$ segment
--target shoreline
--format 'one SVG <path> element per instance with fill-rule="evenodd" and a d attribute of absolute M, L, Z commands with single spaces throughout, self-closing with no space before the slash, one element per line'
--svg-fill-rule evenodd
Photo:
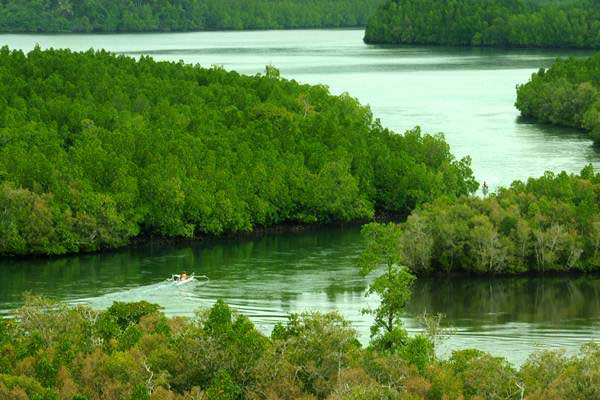
<path fill-rule="evenodd" d="M 362 220 L 349 222 L 334 222 L 322 224 L 283 223 L 267 227 L 256 227 L 252 230 L 247 232 L 240 232 L 217 235 L 203 234 L 195 236 L 191 238 L 181 237 L 168 237 L 143 234 L 131 238 L 128 243 L 121 246 L 101 249 L 93 251 L 84 251 L 68 253 L 57 255 L 32 254 L 22 255 L 0 255 L 0 261 L 54 260 L 64 258 L 93 255 L 107 254 L 155 245 L 162 246 L 173 245 L 196 244 L 203 243 L 210 244 L 218 242 L 239 241 L 244 241 L 256 239 L 268 235 L 294 234 L 324 229 L 352 227 L 359 227 L 371 221 Z M 384 217 L 373 220 L 379 222 L 387 220 Z"/>
<path fill-rule="evenodd" d="M 147 34 L 176 34 L 205 33 L 210 32 L 214 33 L 249 32 L 291 31 L 298 30 L 306 31 L 311 30 L 363 30 L 367 27 L 357 25 L 355 26 L 323 27 L 292 27 L 288 28 L 282 27 L 276 28 L 254 29 L 216 29 L 194 30 L 151 30 L 129 31 L 83 31 L 79 32 L 69 31 L 0 31 L 0 35 L 30 35 L 34 36 L 53 35 L 59 36 L 80 35 L 118 35 Z"/>
<path fill-rule="evenodd" d="M 390 222 L 400 223 L 403 219 L 397 216 L 387 215 L 379 215 L 373 220 L 368 220 L 345 222 L 333 222 L 321 224 L 299 223 L 284 223 L 268 227 L 261 226 L 247 232 L 230 233 L 221 235 L 199 235 L 192 238 L 178 237 L 166 237 L 150 235 L 142 235 L 132 238 L 128 244 L 119 247 L 102 249 L 88 252 L 69 253 L 61 255 L 16 255 L 12 256 L 0 255 L 0 263 L 25 262 L 30 260 L 43 261 L 51 261 L 63 259 L 101 255 L 107 255 L 147 248 L 175 246 L 188 246 L 201 245 L 210 246 L 218 244 L 241 243 L 263 238 L 268 236 L 289 235 L 295 235 L 326 230 L 336 230 L 357 229 L 366 224 L 373 222 L 385 223 Z M 466 278 L 485 279 L 534 278 L 582 277 L 587 276 L 595 277 L 600 276 L 600 270 L 574 270 L 565 271 L 554 270 L 538 271 L 530 270 L 518 273 L 476 273 L 471 271 L 461 270 L 448 273 L 443 271 L 436 271 L 426 274 L 414 274 L 419 279 L 424 279 L 438 281 Z"/>

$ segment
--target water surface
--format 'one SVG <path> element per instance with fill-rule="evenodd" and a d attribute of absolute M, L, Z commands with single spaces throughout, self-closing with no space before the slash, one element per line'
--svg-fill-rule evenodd
<path fill-rule="evenodd" d="M 51 259 L 23 260 L 5 260 L 0 262 L 0 308 L 5 314 L 21 303 L 23 293 L 27 291 L 74 303 L 83 303 L 99 308 L 107 307 L 114 301 L 134 301 L 145 300 L 161 304 L 168 315 L 192 316 L 200 308 L 210 306 L 219 297 L 252 319 L 263 332 L 269 333 L 275 323 L 285 321 L 289 313 L 311 310 L 326 311 L 339 310 L 357 328 L 363 342 L 367 342 L 371 318 L 360 313 L 363 308 L 376 306 L 377 298 L 365 298 L 365 290 L 371 277 L 361 278 L 353 261 L 363 248 L 358 227 L 341 229 L 321 229 L 298 233 L 270 235 L 250 240 L 229 240 L 173 246 L 145 246 L 108 253 Z M 565 348 L 572 352 L 591 339 L 600 340 L 600 277 L 551 277 L 418 279 L 404 322 L 411 333 L 422 330 L 418 317 L 425 312 L 446 314 L 444 325 L 453 327 L 455 331 L 443 348 L 443 353 L 455 348 L 475 347 L 508 357 L 513 362 L 520 363 L 535 348 Z M 177 287 L 164 281 L 172 273 L 183 271 L 210 276 L 208 284 Z"/>

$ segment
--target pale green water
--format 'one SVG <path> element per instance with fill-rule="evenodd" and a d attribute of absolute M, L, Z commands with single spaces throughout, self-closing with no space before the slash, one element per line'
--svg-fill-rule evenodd
<path fill-rule="evenodd" d="M 400 132 L 418 125 L 428 132 L 444 131 L 455 155 L 472 155 L 475 175 L 493 186 L 542 174 L 545 170 L 577 172 L 589 161 L 600 167 L 600 156 L 586 136 L 577 132 L 518 122 L 514 104 L 516 84 L 525 82 L 533 71 L 550 64 L 556 56 L 585 54 L 550 51 L 463 50 L 436 48 L 383 48 L 363 45 L 361 30 L 326 31 L 216 32 L 172 34 L 100 35 L 0 35 L 0 45 L 29 50 L 38 42 L 42 47 L 66 47 L 77 50 L 101 48 L 135 56 L 146 54 L 162 60 L 178 60 L 205 65 L 216 64 L 248 74 L 262 72 L 266 63 L 279 67 L 283 75 L 303 82 L 328 84 L 334 93 L 348 92 L 370 106 L 385 126 Z M 370 320 L 359 311 L 371 302 L 362 296 L 367 282 L 359 277 L 351 262 L 362 246 L 357 228 L 313 231 L 295 235 L 277 235 L 249 241 L 229 241 L 173 247 L 163 246 L 127 250 L 114 253 L 47 260 L 0 261 L 0 309 L 7 312 L 18 304 L 24 290 L 101 307 L 115 300 L 146 300 L 161 303 L 168 314 L 187 315 L 221 297 L 251 318 L 265 331 L 289 313 L 309 309 L 324 311 L 338 309 L 354 323 L 366 340 Z M 572 351 L 588 339 L 600 340 L 600 278 L 530 278 L 490 279 L 456 278 L 449 280 L 418 280 L 406 322 L 411 331 L 419 328 L 414 318 L 425 310 L 448 314 L 447 323 L 458 329 L 446 347 L 479 347 L 520 363 L 532 349 L 564 347 Z M 168 276 L 183 269 L 209 275 L 210 284 L 176 289 L 161 282 Z"/>

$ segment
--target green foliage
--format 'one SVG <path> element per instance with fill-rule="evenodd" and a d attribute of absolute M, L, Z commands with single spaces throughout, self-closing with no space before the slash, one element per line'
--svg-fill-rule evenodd
<path fill-rule="evenodd" d="M 523 117 L 532 118 L 539 122 L 584 129 L 589 132 L 590 136 L 596 145 L 600 144 L 600 52 L 586 59 L 577 59 L 573 58 L 558 60 L 547 70 L 541 69 L 532 75 L 531 79 L 528 83 L 517 86 L 517 94 L 516 107 L 520 110 Z"/>
<path fill-rule="evenodd" d="M 538 352 L 531 356 L 521 369 L 521 375 L 532 400 L 572 398 L 579 399 L 597 398 L 600 394 L 600 346 L 596 344 L 592 343 L 582 347 L 582 354 L 578 357 L 567 357 L 561 352 Z M 577 387 L 572 386 L 576 382 L 587 382 Z"/>
<path fill-rule="evenodd" d="M 51 362 L 47 357 L 41 356 L 37 361 L 35 365 L 35 377 L 43 386 L 47 387 L 51 387 L 55 385 L 56 377 L 57 373 L 57 369 Z"/>
<path fill-rule="evenodd" d="M 334 390 L 335 383 L 343 369 L 351 364 L 353 353 L 360 348 L 356 332 L 340 314 L 334 312 L 326 314 L 314 313 L 306 313 L 291 315 L 286 326 L 280 326 L 274 331 L 272 336 L 275 343 L 277 352 L 282 352 L 281 356 L 284 360 L 284 365 L 289 366 L 300 381 L 302 391 L 313 395 L 319 398 L 324 398 Z"/>
<path fill-rule="evenodd" d="M 218 375 L 214 379 L 211 385 L 207 391 L 207 398 L 210 400 L 236 400 L 241 398 L 242 391 L 240 387 L 236 385 L 230 376 L 227 371 L 220 371 Z"/>
<path fill-rule="evenodd" d="M 477 188 L 467 159 L 456 161 L 442 135 L 423 135 L 418 128 L 401 135 L 382 128 L 368 109 L 346 94 L 332 97 L 326 87 L 303 85 L 277 77 L 273 67 L 267 76 L 244 76 L 218 68 L 207 69 L 178 63 L 156 62 L 146 57 L 136 60 L 103 52 L 73 53 L 67 50 L 34 50 L 28 54 L 3 48 L 0 55 L 0 255 L 57 254 L 113 248 L 127 244 L 132 237 L 143 235 L 182 237 L 247 232 L 257 227 L 288 223 L 329 223 L 371 219 L 376 211 L 406 216 L 414 207 L 443 193 L 452 196 L 468 194 Z"/>
<path fill-rule="evenodd" d="M 537 179 L 531 178 L 525 183 L 517 181 L 507 188 L 501 188 L 497 193 L 483 199 L 478 197 L 464 197 L 455 201 L 442 198 L 422 207 L 397 228 L 403 232 L 400 245 L 406 266 L 415 274 L 470 272 L 481 274 L 517 274 L 531 271 L 540 272 L 565 271 L 590 272 L 598 271 L 600 267 L 600 174 L 595 173 L 589 165 L 578 175 L 548 173 Z M 431 240 L 416 243 L 413 232 L 418 232 Z M 423 257 L 414 257 L 417 252 Z"/>
<path fill-rule="evenodd" d="M 225 399 L 237 393 L 235 386 L 252 385 L 254 379 L 252 371 L 268 345 L 268 339 L 258 332 L 249 319 L 234 312 L 220 299 L 210 310 L 199 314 L 192 328 L 175 336 L 174 341 L 176 353 L 157 353 L 158 358 L 154 364 L 158 367 L 164 364 L 174 376 L 173 385 L 181 390 L 189 390 L 194 386 L 199 384 L 205 387 L 212 387 L 212 396 Z"/>
<path fill-rule="evenodd" d="M 600 48 L 600 2 L 596 0 L 573 1 L 569 0 L 553 1 L 509 0 L 388 0 L 380 6 L 373 16 L 368 19 L 365 35 L 365 43 L 419 44 L 428 44 L 458 46 L 533 47 L 556 48 Z"/>
<path fill-rule="evenodd" d="M 498 399 L 517 400 L 521 398 L 521 389 L 522 385 L 516 371 L 503 359 L 499 357 L 494 357 L 488 354 L 484 354 L 471 359 L 466 368 L 461 375 L 464 387 L 465 398 L 472 398 L 476 396 L 480 396 L 485 399 Z"/>
<path fill-rule="evenodd" d="M 428 400 L 457 399 L 596 400 L 600 391 L 600 347 L 594 343 L 583 346 L 580 355 L 568 357 L 562 352 L 538 352 L 533 354 L 518 371 L 504 360 L 477 350 L 455 351 L 448 360 L 442 361 L 433 358 L 433 343 L 422 335 L 411 338 L 396 352 L 381 352 L 372 347 L 363 349 L 357 339 L 356 332 L 338 313 L 306 313 L 290 316 L 288 322 L 279 326 L 270 339 L 259 333 L 248 319 L 239 315 L 221 301 L 208 310 L 199 313 L 197 319 L 167 318 L 158 311 L 131 322 L 127 329 L 134 328 L 141 334 L 138 345 L 118 350 L 106 350 L 95 326 L 100 320 L 96 312 L 84 307 L 42 307 L 50 302 L 32 297 L 18 315 L 33 314 L 28 320 L 15 319 L 7 334 L 7 343 L 26 342 L 25 332 L 47 338 L 46 345 L 33 351 L 6 358 L 10 366 L 0 374 L 0 400 L 190 400 L 199 398 L 221 400 L 296 399 L 347 400 L 351 399 Z M 55 357 L 62 344 L 62 336 L 77 338 L 74 350 L 75 356 L 67 360 Z M 65 318 L 89 321 L 90 329 L 78 330 L 78 325 L 65 322 Z M 161 334 L 165 320 L 169 328 L 169 335 Z M 43 315 L 48 325 L 37 323 Z"/>
<path fill-rule="evenodd" d="M 410 364 L 416 366 L 420 373 L 424 374 L 427 367 L 435 358 L 434 345 L 428 338 L 422 335 L 417 335 L 413 338 L 410 338 L 399 350 L 399 355 Z"/>
<path fill-rule="evenodd" d="M 15 376 L 0 374 L 0 388 L 3 386 L 9 390 L 12 389 L 21 389 L 26 395 L 25 399 L 40 400 L 59 400 L 56 391 L 49 389 L 43 387 L 35 378 L 26 376 Z M 12 393 L 18 393 L 16 390 Z M 7 397 L 8 400 L 11 397 Z"/>
<path fill-rule="evenodd" d="M 65 0 L 56 1 L 46 0 L 4 0 L 0 5 L 0 31 L 7 32 L 115 32 L 229 30 L 258 29 L 329 28 L 364 26 L 369 15 L 373 13 L 381 0 L 311 0 L 307 1 L 293 0 L 227 0 L 223 1 L 211 0 L 157 0 L 153 1 Z"/>
<path fill-rule="evenodd" d="M 365 276 L 372 272 L 381 266 L 383 266 L 387 269 L 400 264 L 402 260 L 400 241 L 402 233 L 398 225 L 391 223 L 385 224 L 371 223 L 363 226 L 361 232 L 365 243 L 365 247 L 357 263 L 361 270 L 361 274 Z"/>
<path fill-rule="evenodd" d="M 9 329 L 8 324 L 5 320 L 0 318 L 0 345 L 2 345 L 8 342 L 9 338 Z"/>
<path fill-rule="evenodd" d="M 140 340 L 142 336 L 142 332 L 138 327 L 134 325 L 130 325 L 125 329 L 119 337 L 119 344 L 117 349 L 121 351 L 126 350 L 136 345 Z"/>
<path fill-rule="evenodd" d="M 139 323 L 142 317 L 155 313 L 161 308 L 158 305 L 149 303 L 145 301 L 131 303 L 115 302 L 106 310 L 106 313 L 114 318 L 116 322 L 122 330 L 127 329 L 130 325 Z"/>
<path fill-rule="evenodd" d="M 374 324 L 371 328 L 372 345 L 382 351 L 397 351 L 398 347 L 405 345 L 407 335 L 402 328 L 402 322 L 400 318 L 412 294 L 411 290 L 415 277 L 400 266 L 402 259 L 401 240 L 401 232 L 399 226 L 393 223 L 385 224 L 371 223 L 363 227 L 362 232 L 366 242 L 366 246 L 358 261 L 363 277 L 382 267 L 384 272 L 375 278 L 368 288 L 367 295 L 376 294 L 381 298 L 380 305 L 374 310 L 366 310 L 366 312 L 373 314 L 375 318 Z"/>
<path fill-rule="evenodd" d="M 147 389 L 144 385 L 139 384 L 134 387 L 134 388 L 131 394 L 127 400 L 150 400 L 150 396 Z"/>

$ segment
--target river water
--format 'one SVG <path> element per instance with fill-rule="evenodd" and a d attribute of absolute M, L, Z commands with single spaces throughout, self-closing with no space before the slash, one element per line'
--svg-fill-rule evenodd
<path fill-rule="evenodd" d="M 385 127 L 401 132 L 419 125 L 426 132 L 444 132 L 455 156 L 471 155 L 476 177 L 493 188 L 518 179 L 541 175 L 545 170 L 577 172 L 588 162 L 600 167 L 600 154 L 582 132 L 521 122 L 514 106 L 516 85 L 525 82 L 537 68 L 549 66 L 556 57 L 587 55 L 583 52 L 528 50 L 457 49 L 422 47 L 380 47 L 363 45 L 361 30 L 308 30 L 302 31 L 223 32 L 104 35 L 0 35 L 0 45 L 29 50 L 36 46 L 69 48 L 74 50 L 103 49 L 137 57 L 143 54 L 159 59 L 220 66 L 247 74 L 263 72 L 267 63 L 279 67 L 284 77 L 308 83 L 328 85 L 333 93 L 347 92 L 369 106 Z M 194 310 L 221 297 L 248 316 L 265 332 L 289 313 L 305 310 L 338 310 L 353 322 L 366 341 L 370 319 L 359 311 L 377 301 L 363 297 L 367 281 L 359 277 L 352 261 L 362 247 L 358 228 L 312 230 L 299 234 L 272 235 L 252 240 L 231 240 L 182 246 L 153 246 L 110 253 L 45 260 L 0 260 L 0 310 L 5 313 L 19 304 L 25 291 L 103 307 L 115 300 L 147 300 L 160 303 L 170 315 L 193 315 Z M 564 277 L 528 277 L 520 278 L 418 280 L 405 324 L 413 332 L 420 328 L 416 317 L 424 311 L 446 313 L 446 324 L 456 329 L 443 348 L 476 347 L 507 357 L 518 364 L 534 349 L 563 347 L 572 352 L 589 339 L 600 340 L 600 278 Z M 183 269 L 209 275 L 209 284 L 178 288 L 163 284 L 164 277 Z"/>

